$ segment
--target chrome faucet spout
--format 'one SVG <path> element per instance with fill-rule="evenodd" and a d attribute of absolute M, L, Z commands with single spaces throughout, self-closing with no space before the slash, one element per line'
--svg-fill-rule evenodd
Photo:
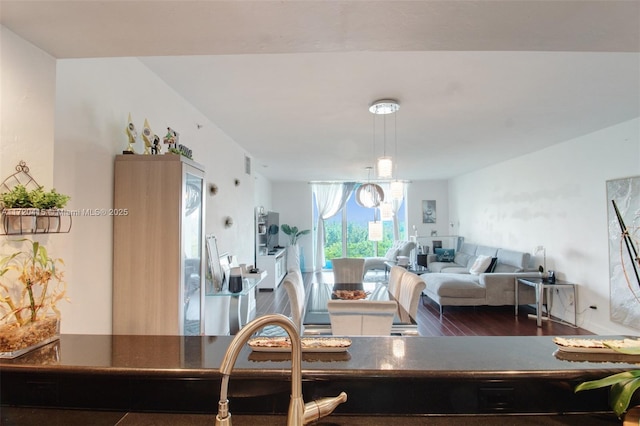
<path fill-rule="evenodd" d="M 346 395 L 343 391 L 337 398 L 324 398 L 318 401 L 309 403 L 305 406 L 302 395 L 301 348 L 301 341 L 297 327 L 289 318 L 280 314 L 272 314 L 259 317 L 250 322 L 242 328 L 234 338 L 227 349 L 219 370 L 223 376 L 222 379 L 218 412 L 216 419 L 216 426 L 231 426 L 231 414 L 228 408 L 228 381 L 240 351 L 244 345 L 253 334 L 267 325 L 277 325 L 282 327 L 289 336 L 291 343 L 291 398 L 288 413 L 287 426 L 300 426 L 329 414 L 341 403 L 346 401 Z"/>

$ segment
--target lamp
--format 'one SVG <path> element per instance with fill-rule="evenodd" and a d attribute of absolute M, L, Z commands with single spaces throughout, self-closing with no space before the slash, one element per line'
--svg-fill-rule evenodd
<path fill-rule="evenodd" d="M 383 118 L 383 155 L 377 159 L 377 173 L 379 178 L 391 178 L 393 175 L 393 162 L 391 157 L 386 155 L 386 117 Z M 396 113 L 399 109 L 399 105 L 397 101 L 389 99 L 377 100 L 369 107 L 369 111 L 374 115 L 374 142 L 375 140 L 375 115 L 385 115 Z"/>
<path fill-rule="evenodd" d="M 546 250 L 544 246 L 538 245 L 534 250 L 534 255 L 536 255 L 536 256 L 540 253 L 544 254 L 543 255 L 543 261 L 542 270 L 539 272 L 543 273 L 546 272 Z"/>

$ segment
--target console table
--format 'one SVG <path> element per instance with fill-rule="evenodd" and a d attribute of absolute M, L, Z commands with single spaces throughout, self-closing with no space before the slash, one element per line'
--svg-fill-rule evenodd
<path fill-rule="evenodd" d="M 534 287 L 535 287 L 536 297 L 536 316 L 537 326 L 541 328 L 542 322 L 542 306 L 544 303 L 546 289 L 547 308 L 546 310 L 547 314 L 546 319 L 550 319 L 551 303 L 552 300 L 551 289 L 567 288 L 573 291 L 573 306 L 574 320 L 572 325 L 577 326 L 577 315 L 576 306 L 577 302 L 576 297 L 576 284 L 561 280 L 557 280 L 553 283 L 548 282 L 541 277 L 516 277 L 515 282 L 515 315 L 518 316 L 519 296 L 519 283 Z"/>

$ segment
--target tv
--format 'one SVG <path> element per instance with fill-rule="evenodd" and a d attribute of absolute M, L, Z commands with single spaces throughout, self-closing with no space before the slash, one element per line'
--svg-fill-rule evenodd
<path fill-rule="evenodd" d="M 265 223 L 267 232 L 267 247 L 269 254 L 274 253 L 279 247 L 279 212 L 268 211 L 267 214 Z"/>

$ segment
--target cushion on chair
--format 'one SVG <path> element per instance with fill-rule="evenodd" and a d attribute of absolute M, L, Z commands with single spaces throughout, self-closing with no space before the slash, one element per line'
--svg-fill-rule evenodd
<path fill-rule="evenodd" d="M 391 247 L 386 253 L 384 257 L 389 261 L 395 262 L 398 254 L 399 249 Z"/>

